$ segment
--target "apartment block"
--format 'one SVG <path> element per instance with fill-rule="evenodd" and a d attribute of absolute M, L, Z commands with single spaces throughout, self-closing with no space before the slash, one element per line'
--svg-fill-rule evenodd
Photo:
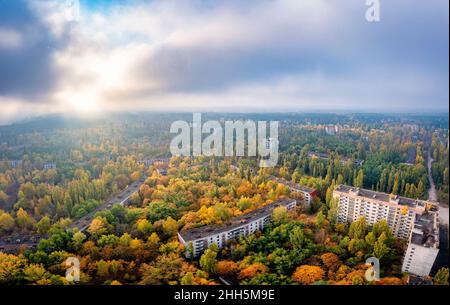
<path fill-rule="evenodd" d="M 302 193 L 304 197 L 303 203 L 307 205 L 310 205 L 312 200 L 316 195 L 317 197 L 317 190 L 316 190 L 312 188 L 308 187 L 289 181 L 273 176 L 269 176 L 269 179 L 276 182 L 284 185 L 288 187 L 292 191 L 290 192 L 295 192 Z"/>
<path fill-rule="evenodd" d="M 350 223 L 364 217 L 369 225 L 373 225 L 381 220 L 385 220 L 391 229 L 394 236 L 403 239 L 408 240 L 408 244 L 402 268 L 402 271 L 422 276 L 428 275 L 437 255 L 439 244 L 438 235 L 439 229 L 438 206 L 431 202 L 362 189 L 343 185 L 338 185 L 333 193 L 333 197 L 338 203 L 338 210 L 337 221 L 341 223 Z"/>
<path fill-rule="evenodd" d="M 227 241 L 252 234 L 259 230 L 260 232 L 269 223 L 272 217 L 273 211 L 276 207 L 284 206 L 289 210 L 293 208 L 298 204 L 294 199 L 284 199 L 275 202 L 233 219 L 221 225 L 210 225 L 179 232 L 178 236 L 180 243 L 186 246 L 186 257 L 197 257 L 214 242 L 220 249 L 226 245 Z"/>
<path fill-rule="evenodd" d="M 402 265 L 402 271 L 414 274 L 420 276 L 428 276 L 432 268 L 439 251 L 439 213 L 437 208 L 431 208 L 421 215 L 417 215 L 416 219 Z"/>

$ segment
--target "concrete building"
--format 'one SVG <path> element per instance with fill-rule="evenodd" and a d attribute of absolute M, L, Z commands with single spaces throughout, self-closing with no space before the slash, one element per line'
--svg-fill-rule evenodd
<path fill-rule="evenodd" d="M 307 154 L 309 158 L 315 158 L 320 159 L 326 161 L 329 159 L 330 155 L 329 153 L 309 151 L 308 154 Z M 353 159 L 353 162 L 355 166 L 361 166 L 364 164 L 364 160 L 357 159 Z M 346 164 L 351 158 L 340 156 L 340 163 L 342 164 Z"/>
<path fill-rule="evenodd" d="M 12 168 L 16 168 L 22 165 L 23 163 L 23 161 L 21 160 L 12 160 L 11 162 L 10 160 L 10 165 Z"/>
<path fill-rule="evenodd" d="M 276 182 L 284 185 L 288 187 L 293 192 L 297 192 L 302 193 L 304 197 L 304 201 L 300 203 L 303 203 L 307 205 L 310 205 L 312 200 L 316 195 L 317 197 L 317 190 L 314 189 L 309 187 L 303 186 L 299 184 L 289 181 L 273 176 L 269 176 L 269 179 Z"/>
<path fill-rule="evenodd" d="M 221 225 L 211 225 L 178 232 L 178 237 L 181 244 L 186 246 L 186 257 L 197 257 L 207 248 L 214 243 L 220 248 L 225 246 L 228 241 L 234 239 L 252 234 L 259 230 L 260 232 L 269 223 L 272 217 L 273 211 L 276 207 L 284 206 L 289 210 L 293 208 L 298 204 L 294 199 L 283 199 L 270 204 L 238 217 L 234 218 L 227 222 Z"/>
<path fill-rule="evenodd" d="M 325 129 L 326 134 L 331 135 L 335 135 L 341 132 L 342 129 L 340 125 L 327 125 L 326 124 Z"/>
<path fill-rule="evenodd" d="M 45 169 L 43 170 L 56 169 L 57 165 L 56 167 L 56 163 L 52 162 L 48 163 L 45 163 L 43 167 Z"/>
<path fill-rule="evenodd" d="M 402 271 L 414 274 L 420 276 L 428 276 L 432 268 L 439 251 L 439 216 L 437 208 L 428 210 L 421 215 L 416 215 L 416 219 L 405 255 L 402 267 Z"/>
<path fill-rule="evenodd" d="M 373 225 L 381 220 L 385 220 L 391 229 L 394 236 L 403 239 L 408 240 L 408 246 L 403 264 L 402 271 L 411 273 L 420 276 L 424 276 L 429 274 L 436 258 L 439 246 L 438 236 L 439 228 L 438 208 L 434 203 L 426 201 L 391 195 L 384 193 L 347 186 L 340 185 L 333 191 L 333 196 L 338 204 L 338 210 L 337 221 L 341 223 L 350 223 L 364 217 L 369 225 Z"/>

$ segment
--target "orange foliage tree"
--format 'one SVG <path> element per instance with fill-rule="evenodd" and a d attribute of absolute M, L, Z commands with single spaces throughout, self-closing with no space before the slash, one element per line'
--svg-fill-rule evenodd
<path fill-rule="evenodd" d="M 340 266 L 342 264 L 339 258 L 336 254 L 332 253 L 326 253 L 320 256 L 325 266 L 331 271 L 336 271 Z"/>
<path fill-rule="evenodd" d="M 238 278 L 241 279 L 251 278 L 257 275 L 258 274 L 266 273 L 268 270 L 268 268 L 264 265 L 261 263 L 253 263 L 241 271 Z"/>
<path fill-rule="evenodd" d="M 219 275 L 224 276 L 232 276 L 236 274 L 239 270 L 238 266 L 234 261 L 224 260 L 223 261 L 219 261 L 216 266 L 216 271 Z"/>
<path fill-rule="evenodd" d="M 325 273 L 323 269 L 317 266 L 305 265 L 304 265 L 297 268 L 293 275 L 293 280 L 298 283 L 304 285 L 308 285 L 312 284 L 317 281 L 323 279 Z"/>

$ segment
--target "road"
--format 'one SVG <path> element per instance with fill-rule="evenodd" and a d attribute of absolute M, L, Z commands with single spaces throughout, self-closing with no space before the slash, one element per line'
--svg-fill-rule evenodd
<path fill-rule="evenodd" d="M 69 229 L 77 228 L 83 232 L 88 228 L 94 217 L 97 212 L 111 209 L 114 204 L 118 203 L 123 206 L 125 206 L 132 195 L 138 191 L 145 181 L 147 177 L 146 176 L 128 186 L 127 188 L 119 193 L 112 196 L 100 206 L 90 213 L 74 221 L 69 227 Z M 7 252 L 15 252 L 23 248 L 36 248 L 40 240 L 48 236 L 34 235 L 30 235 L 14 234 L 16 235 L 2 236 L 0 238 L 0 251 Z M 156 159 L 150 159 L 147 165 L 149 166 L 156 162 L 160 162 L 165 163 L 169 162 L 169 158 L 158 158 Z"/>
<path fill-rule="evenodd" d="M 429 147 L 428 152 L 428 159 L 427 163 L 428 171 L 428 177 L 430 186 L 429 191 L 429 198 L 427 198 L 431 201 L 438 202 L 437 192 L 436 189 L 435 184 L 433 180 L 432 173 L 432 164 L 434 160 L 431 156 L 431 150 Z M 448 206 L 444 206 L 443 204 L 439 203 L 439 209 L 440 223 L 444 225 L 449 225 L 449 210 Z"/>
<path fill-rule="evenodd" d="M 77 228 L 83 232 L 88 228 L 96 213 L 101 211 L 108 210 L 116 203 L 118 203 L 123 206 L 127 203 L 130 197 L 139 190 L 140 187 L 144 182 L 146 178 L 146 176 L 135 182 L 129 186 L 124 190 L 118 194 L 114 196 L 108 200 L 100 206 L 99 206 L 92 212 L 73 222 L 69 227 L 70 229 Z"/>
<path fill-rule="evenodd" d="M 440 268 L 444 267 L 448 267 L 449 258 L 449 254 L 448 250 L 449 246 L 448 242 L 449 242 L 448 236 L 449 230 L 449 210 L 448 206 L 444 206 L 442 203 L 438 203 L 439 205 L 439 220 L 440 224 L 439 233 L 439 251 L 431 271 L 430 275 L 435 275 Z M 428 158 L 427 162 L 428 172 L 428 177 L 430 186 L 429 191 L 429 200 L 431 201 L 438 202 L 437 191 L 433 180 L 432 173 L 432 164 L 434 160 L 431 156 L 431 148 L 429 145 L 428 152 Z"/>
<path fill-rule="evenodd" d="M 145 181 L 147 177 L 144 177 L 130 185 L 124 190 L 118 194 L 114 195 L 93 211 L 79 219 L 75 220 L 69 227 L 69 229 L 77 228 L 82 232 L 86 230 L 94 218 L 95 214 L 100 211 L 109 210 L 116 202 L 123 206 L 126 205 L 131 196 L 138 191 L 140 187 Z M 40 240 L 48 236 L 34 235 L 23 235 L 17 234 L 8 236 L 0 237 L 0 251 L 9 252 L 14 252 L 21 248 L 34 248 L 38 245 Z"/>

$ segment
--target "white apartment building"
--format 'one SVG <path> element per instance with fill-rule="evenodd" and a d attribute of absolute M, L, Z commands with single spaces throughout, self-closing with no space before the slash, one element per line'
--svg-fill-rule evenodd
<path fill-rule="evenodd" d="M 261 232 L 271 219 L 273 211 L 276 207 L 284 206 L 289 210 L 293 208 L 298 204 L 294 199 L 282 199 L 241 216 L 235 218 L 222 225 L 211 225 L 178 232 L 178 236 L 180 243 L 186 247 L 186 257 L 197 257 L 214 242 L 220 249 L 226 245 L 227 241 L 252 234 L 259 230 Z"/>
<path fill-rule="evenodd" d="M 438 240 L 437 236 L 439 231 L 438 214 L 438 207 L 434 204 L 430 202 L 392 195 L 343 185 L 339 185 L 333 192 L 333 196 L 338 204 L 338 210 L 337 221 L 341 223 L 350 223 L 364 217 L 369 225 L 373 225 L 381 220 L 385 220 L 391 229 L 394 236 L 409 241 L 402 269 L 402 271 L 422 276 L 428 275 L 437 255 L 438 249 Z"/>
<path fill-rule="evenodd" d="M 421 215 L 417 215 L 414 227 L 412 231 L 408 246 L 405 255 L 402 267 L 402 271 L 414 274 L 420 276 L 428 276 L 432 268 L 439 251 L 439 214 L 437 209 L 431 209 Z"/>

